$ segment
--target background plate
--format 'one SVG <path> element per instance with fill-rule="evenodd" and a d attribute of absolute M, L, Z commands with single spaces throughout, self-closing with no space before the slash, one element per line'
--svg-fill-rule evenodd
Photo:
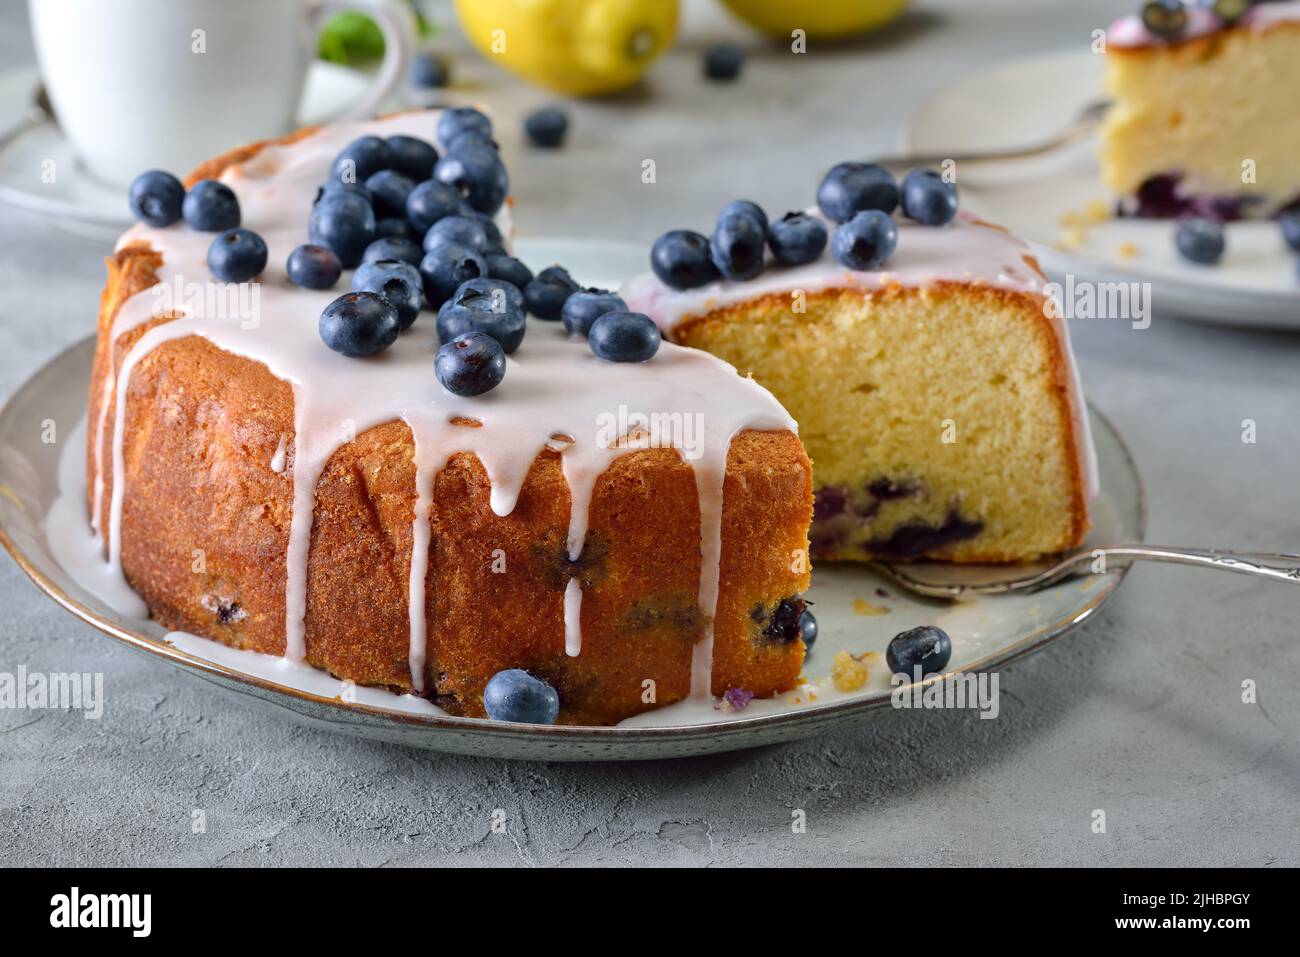
<path fill-rule="evenodd" d="M 1274 222 L 1233 223 L 1227 227 L 1227 251 L 1219 266 L 1199 266 L 1183 260 L 1175 251 L 1173 221 L 1113 219 L 1086 228 L 1081 246 L 1060 249 L 1068 217 L 1082 213 L 1091 201 L 1112 202 L 1100 179 L 1096 137 L 1043 158 L 1002 163 L 970 164 L 958 170 L 963 207 L 1009 228 L 1033 244 L 1047 273 L 1058 280 L 1071 272 L 1077 281 L 1151 281 L 1154 306 L 1161 313 L 1214 322 L 1300 329 L 1300 282 L 1296 256 L 1288 251 Z M 1036 143 L 1064 128 L 1087 103 L 1101 98 L 1102 57 L 1085 49 L 1061 51 L 1016 61 L 967 77 L 928 96 L 913 114 L 903 149 L 939 153 L 1000 148 Z"/>
<path fill-rule="evenodd" d="M 283 707 L 308 723 L 377 739 L 460 753 L 546 760 L 643 759 L 725 751 L 806 737 L 847 722 L 863 720 L 891 703 L 883 652 L 893 634 L 920 623 L 936 623 L 948 630 L 955 644 L 950 670 L 989 670 L 1036 649 L 1081 623 L 1112 595 L 1127 571 L 1120 569 L 1065 582 L 1036 593 L 950 603 L 908 597 L 867 566 L 819 566 L 807 597 L 815 603 L 821 634 L 805 668 L 806 685 L 774 700 L 754 702 L 742 712 L 724 713 L 706 706 L 678 706 L 644 714 L 617 727 L 537 727 L 446 716 L 424 700 L 361 688 L 354 703 L 342 701 L 343 685 L 321 672 L 189 636 L 169 641 L 156 623 L 118 611 L 98 595 L 94 579 L 57 545 L 60 526 L 82 536 L 80 557 L 89 555 L 89 532 L 84 526 L 84 445 L 79 433 L 94 342 L 87 339 L 57 357 L 26 382 L 0 411 L 0 538 L 27 574 L 57 602 L 104 633 L 231 690 Z M 1143 490 L 1133 460 L 1110 423 L 1092 411 L 1104 493 L 1093 506 L 1093 541 L 1140 541 L 1146 528 Z M 535 268 L 561 261 L 585 284 L 608 284 L 644 265 L 644 247 L 578 239 L 520 242 L 518 253 Z M 871 676 L 865 686 L 851 693 L 837 692 L 829 676 L 831 660 L 838 649 L 866 656 Z M 57 441 L 47 444 L 49 422 L 53 422 Z"/>

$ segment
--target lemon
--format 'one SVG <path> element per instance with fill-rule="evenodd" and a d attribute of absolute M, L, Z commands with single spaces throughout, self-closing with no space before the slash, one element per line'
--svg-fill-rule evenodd
<path fill-rule="evenodd" d="M 652 62 L 669 47 L 677 27 L 678 0 L 455 0 L 464 33 L 488 59 L 535 84 L 560 93 L 581 96 L 613 92 L 637 82 Z"/>
<path fill-rule="evenodd" d="M 793 30 L 802 28 L 810 39 L 838 38 L 864 32 L 881 26 L 897 18 L 907 7 L 909 0 L 820 0 L 816 2 L 794 3 L 787 0 L 722 0 L 733 13 L 758 29 L 774 37 L 789 38 Z"/>

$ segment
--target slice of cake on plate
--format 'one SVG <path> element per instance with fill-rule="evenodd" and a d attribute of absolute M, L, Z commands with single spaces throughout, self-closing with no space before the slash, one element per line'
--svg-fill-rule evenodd
<path fill-rule="evenodd" d="M 1300 202 L 1300 114 L 1295 101 L 1300 88 L 1300 2 L 1251 3 L 1240 0 L 1203 5 L 1169 1 L 1146 4 L 1141 14 L 1123 18 L 1111 26 L 1106 37 L 1105 91 L 1114 101 L 1103 122 L 1101 160 L 1104 183 L 1120 200 L 1121 214 L 1149 217 L 1204 216 L 1222 221 L 1268 216 Z"/>

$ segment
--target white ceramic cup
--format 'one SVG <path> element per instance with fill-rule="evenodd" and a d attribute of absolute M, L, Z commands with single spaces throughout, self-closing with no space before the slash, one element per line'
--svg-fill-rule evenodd
<path fill-rule="evenodd" d="M 404 76 L 417 39 L 414 15 L 405 0 L 29 0 L 32 27 L 42 76 L 61 127 L 81 162 L 94 177 L 122 186 L 146 169 L 161 168 L 182 177 L 199 163 L 243 143 L 283 134 L 296 126 L 308 69 L 314 57 L 319 31 L 328 16 L 343 10 L 356 10 L 375 18 L 385 37 L 385 58 L 369 90 L 356 103 L 341 105 L 337 120 L 371 115 Z"/>

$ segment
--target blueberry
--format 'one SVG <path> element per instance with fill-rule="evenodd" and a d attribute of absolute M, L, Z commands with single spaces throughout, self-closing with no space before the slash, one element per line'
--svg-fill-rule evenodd
<path fill-rule="evenodd" d="M 628 308 L 626 302 L 618 295 L 608 290 L 588 288 L 576 291 L 567 298 L 561 310 L 561 317 L 566 330 L 571 334 L 587 335 L 591 326 L 597 318 L 609 312 L 626 312 Z"/>
<path fill-rule="evenodd" d="M 816 641 L 818 632 L 818 625 L 815 617 L 809 609 L 805 608 L 800 617 L 799 622 L 799 629 L 806 651 L 812 648 Z"/>
<path fill-rule="evenodd" d="M 219 234 L 210 245 L 207 258 L 209 268 L 216 277 L 226 282 L 245 282 L 258 276 L 266 266 L 268 255 L 266 243 L 259 235 L 247 229 L 237 228 Z"/>
<path fill-rule="evenodd" d="M 455 293 L 456 289 L 465 281 L 487 276 L 487 263 L 476 250 L 455 242 L 439 243 L 421 259 L 419 270 L 423 279 L 425 294 L 433 307 L 438 308 Z"/>
<path fill-rule="evenodd" d="M 1180 222 L 1175 233 L 1176 248 L 1185 259 L 1200 264 L 1215 264 L 1221 259 L 1225 248 L 1225 237 L 1222 225 L 1207 219 L 1188 219 Z"/>
<path fill-rule="evenodd" d="M 526 301 L 523 293 L 519 287 L 508 281 L 498 278 L 487 277 L 467 280 L 460 285 L 447 302 L 458 303 L 466 296 L 491 296 L 498 300 L 504 295 L 505 300 L 521 308 L 526 308 Z"/>
<path fill-rule="evenodd" d="M 483 331 L 472 331 L 460 335 L 440 346 L 435 357 L 435 375 L 441 385 L 448 391 L 459 396 L 470 397 L 483 394 L 496 387 L 503 379 L 506 369 L 506 356 L 502 347 L 495 338 Z"/>
<path fill-rule="evenodd" d="M 377 293 L 362 291 L 348 293 L 331 302 L 322 312 L 319 322 L 319 331 L 322 339 L 330 349 L 350 357 L 364 357 L 380 352 L 395 342 L 401 327 L 397 310 L 387 298 Z"/>
<path fill-rule="evenodd" d="M 441 88 L 448 85 L 450 78 L 450 72 L 445 61 L 435 53 L 426 51 L 415 54 L 412 60 L 410 75 L 410 81 L 413 86 L 424 88 Z"/>
<path fill-rule="evenodd" d="M 416 184 L 412 179 L 394 170 L 388 169 L 377 172 L 368 177 L 365 184 L 371 195 L 374 212 L 377 217 L 392 217 L 404 215 L 408 198 Z"/>
<path fill-rule="evenodd" d="M 432 180 L 428 180 L 416 186 L 408 196 L 406 208 L 406 215 L 411 224 L 418 233 L 422 237 L 435 222 L 444 217 L 462 212 L 464 203 L 457 189 L 453 186 Z"/>
<path fill-rule="evenodd" d="M 638 362 L 647 361 L 655 355 L 660 345 L 661 337 L 659 329 L 649 317 L 641 313 L 622 311 L 604 313 L 592 323 L 588 332 L 588 341 L 593 353 L 603 360 L 618 362 Z"/>
<path fill-rule="evenodd" d="M 400 217 L 388 217 L 377 220 L 375 234 L 377 239 L 402 239 L 411 241 L 418 246 L 421 236 L 404 216 Z"/>
<path fill-rule="evenodd" d="M 328 194 L 313 209 L 308 220 L 308 235 L 311 243 L 328 247 L 336 253 L 345 268 L 353 268 L 359 263 L 366 248 L 375 238 L 375 219 L 372 207 L 358 196 L 345 193 Z"/>
<path fill-rule="evenodd" d="M 687 230 L 672 230 L 659 237 L 653 245 L 650 256 L 651 266 L 656 276 L 667 285 L 675 289 L 689 289 L 705 285 L 716 280 L 719 275 L 711 257 L 708 238 L 699 233 Z"/>
<path fill-rule="evenodd" d="M 939 627 L 926 625 L 914 628 L 896 635 L 889 644 L 886 653 L 886 660 L 892 674 L 901 674 L 910 679 L 915 678 L 915 670 L 919 665 L 922 676 L 942 673 L 951 658 L 952 648 L 950 637 Z"/>
<path fill-rule="evenodd" d="M 450 141 L 444 143 L 444 152 L 448 153 L 477 147 L 499 152 L 499 144 L 488 134 L 478 130 L 467 129 L 457 133 Z"/>
<path fill-rule="evenodd" d="M 579 287 L 566 270 L 558 266 L 552 266 L 543 270 L 525 287 L 524 292 L 528 311 L 540 319 L 551 321 L 560 320 L 564 303 L 571 294 L 577 291 Z"/>
<path fill-rule="evenodd" d="M 130 185 L 128 198 L 131 210 L 136 217 L 150 226 L 165 227 L 174 223 L 181 218 L 185 189 L 179 180 L 169 173 L 158 170 L 151 170 L 137 176 Z"/>
<path fill-rule="evenodd" d="M 381 260 L 362 264 L 353 275 L 351 285 L 353 292 L 368 292 L 381 295 L 389 301 L 397 311 L 400 328 L 404 330 L 410 327 L 419 315 L 423 302 L 422 278 L 418 270 L 408 262 L 397 260 Z"/>
<path fill-rule="evenodd" d="M 487 237 L 488 244 L 504 248 L 504 238 L 493 216 L 474 210 L 468 210 L 465 214 L 481 224 Z"/>
<path fill-rule="evenodd" d="M 387 138 L 391 156 L 391 169 L 409 178 L 415 182 L 423 182 L 431 177 L 433 167 L 439 157 L 438 152 L 432 144 L 420 138 L 406 135 L 394 135 Z"/>
<path fill-rule="evenodd" d="M 1144 4 L 1141 10 L 1141 19 L 1148 31 L 1156 36 L 1168 38 L 1178 36 L 1186 29 L 1188 22 L 1188 14 L 1183 0 L 1151 0 Z"/>
<path fill-rule="evenodd" d="M 799 265 L 814 261 L 821 255 L 828 241 L 828 232 L 824 221 L 803 212 L 789 212 L 782 218 L 771 223 L 767 230 L 767 241 L 777 262 L 783 265 Z"/>
<path fill-rule="evenodd" d="M 409 239 L 401 239 L 379 238 L 366 247 L 362 257 L 362 264 L 387 260 L 396 260 L 406 262 L 417 269 L 424 253 L 419 244 Z"/>
<path fill-rule="evenodd" d="M 763 231 L 767 231 L 769 224 L 768 217 L 763 208 L 751 200 L 736 200 L 727 204 L 719 213 L 718 221 L 733 214 L 746 215 L 754 219 Z"/>
<path fill-rule="evenodd" d="M 367 135 L 354 140 L 336 157 L 331 169 L 331 178 L 346 184 L 362 183 L 375 173 L 391 167 L 393 163 L 392 149 L 384 138 L 372 135 Z"/>
<path fill-rule="evenodd" d="M 342 266 L 336 254 L 328 248 L 317 245 L 304 244 L 297 247 L 291 252 L 287 260 L 286 269 L 290 281 L 299 286 L 310 289 L 321 290 L 332 288 L 341 276 Z"/>
<path fill-rule="evenodd" d="M 456 148 L 440 159 L 434 168 L 434 178 L 438 181 L 454 186 L 474 210 L 489 214 L 496 213 L 503 203 L 508 193 L 509 183 L 507 171 L 498 154 L 493 150 L 480 146 Z"/>
<path fill-rule="evenodd" d="M 521 290 L 525 288 L 534 278 L 530 269 L 518 259 L 508 255 L 498 255 L 488 254 L 486 258 L 489 276 L 509 282 Z"/>
<path fill-rule="evenodd" d="M 328 180 L 318 190 L 313 205 L 320 203 L 324 198 L 341 194 L 350 194 L 361 198 L 368 204 L 373 205 L 374 198 L 368 189 L 361 183 L 346 183 L 335 180 Z"/>
<path fill-rule="evenodd" d="M 460 215 L 445 216 L 433 224 L 426 233 L 423 240 L 423 247 L 426 252 L 443 242 L 455 242 L 480 251 L 484 250 L 488 244 L 488 238 L 482 223 L 471 217 Z"/>
<path fill-rule="evenodd" d="M 836 227 L 832 240 L 832 251 L 836 259 L 850 269 L 867 270 L 878 268 L 887 260 L 894 250 L 897 243 L 897 228 L 892 218 L 886 213 L 876 210 L 866 210 L 857 213 L 848 221 Z"/>
<path fill-rule="evenodd" d="M 820 209 L 828 218 L 836 222 L 845 222 L 858 212 L 872 209 L 890 213 L 898 206 L 899 191 L 893 176 L 885 169 L 876 165 L 856 162 L 839 163 L 827 173 L 818 189 L 817 198 Z"/>
<path fill-rule="evenodd" d="M 563 110 L 551 107 L 537 110 L 524 118 L 524 130 L 530 141 L 536 146 L 546 148 L 557 148 L 563 143 L 568 127 L 568 116 Z"/>
<path fill-rule="evenodd" d="M 753 216 L 743 213 L 733 213 L 720 218 L 710 241 L 710 252 L 714 264 L 722 275 L 731 280 L 745 280 L 754 278 L 762 272 L 764 256 L 765 232 Z"/>
<path fill-rule="evenodd" d="M 1250 11 L 1256 0 L 1212 0 L 1210 5 L 1214 13 L 1220 21 L 1229 24 L 1236 23 Z"/>
<path fill-rule="evenodd" d="M 185 196 L 182 206 L 182 214 L 188 226 L 195 230 L 209 232 L 222 232 L 239 227 L 241 219 L 239 202 L 234 192 L 226 184 L 210 179 L 205 179 L 194 184 Z"/>
<path fill-rule="evenodd" d="M 489 139 L 492 134 L 492 125 L 490 119 L 475 108 L 451 108 L 443 111 L 438 120 L 436 131 L 438 141 L 445 147 L 449 147 L 458 134 L 465 132 L 476 132 Z"/>
<path fill-rule="evenodd" d="M 739 75 L 745 59 L 745 52 L 735 44 L 719 43 L 706 48 L 704 60 L 704 73 L 708 79 L 727 81 L 736 79 Z"/>
<path fill-rule="evenodd" d="M 554 724 L 558 717 L 560 704 L 558 693 L 550 684 L 520 669 L 511 669 L 496 673 L 485 686 L 483 698 L 485 711 L 490 719 L 535 724 Z"/>
<path fill-rule="evenodd" d="M 1279 222 L 1284 240 L 1292 250 L 1300 252 L 1300 209 L 1292 209 L 1282 212 L 1279 216 Z"/>
<path fill-rule="evenodd" d="M 503 289 L 467 288 L 470 284 L 466 283 L 438 310 L 437 331 L 440 342 L 446 343 L 468 332 L 483 332 L 496 340 L 506 354 L 512 354 L 522 342 L 526 329 L 526 316 L 523 306 L 505 293 Z"/>
<path fill-rule="evenodd" d="M 904 215 L 924 225 L 937 226 L 947 224 L 955 217 L 958 207 L 957 185 L 944 181 L 938 171 L 927 169 L 913 169 L 905 175 L 900 185 L 901 203 Z"/>

